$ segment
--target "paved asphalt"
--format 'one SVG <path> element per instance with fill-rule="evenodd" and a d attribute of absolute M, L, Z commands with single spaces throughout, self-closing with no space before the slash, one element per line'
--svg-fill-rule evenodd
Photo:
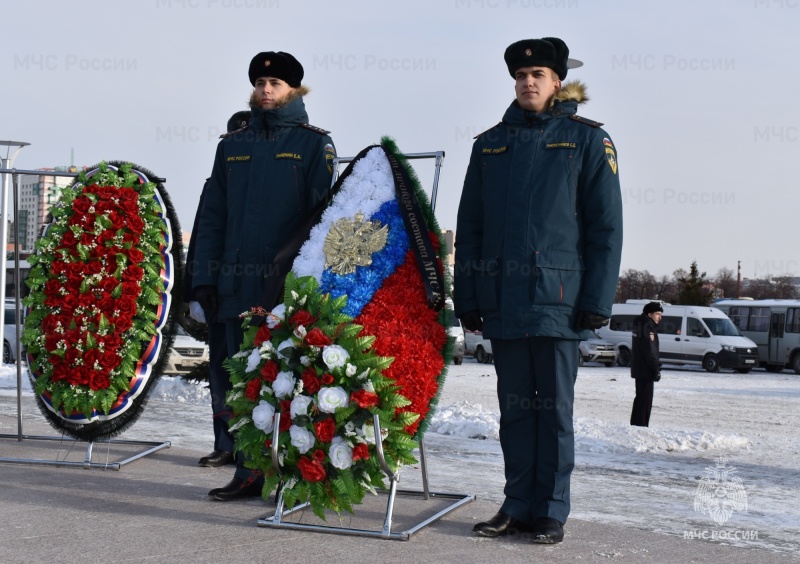
<path fill-rule="evenodd" d="M 16 398 L 0 395 L 0 458 L 76 462 L 77 466 L 0 462 L 0 559 L 3 563 L 32 562 L 189 562 L 193 563 L 286 562 L 427 562 L 448 562 L 615 561 L 666 563 L 711 562 L 787 562 L 793 558 L 759 549 L 730 546 L 718 540 L 686 540 L 683 536 L 661 534 L 610 524 L 570 519 L 563 544 L 549 546 L 535 545 L 522 536 L 490 540 L 471 536 L 472 525 L 493 515 L 497 506 L 480 498 L 455 510 L 403 541 L 258 526 L 258 519 L 274 513 L 275 503 L 257 498 L 234 502 L 212 502 L 206 491 L 225 484 L 232 475 L 232 467 L 214 469 L 197 467 L 197 459 L 204 454 L 170 446 L 115 469 L 82 467 L 88 444 L 24 438 L 21 442 L 17 439 Z M 404 531 L 441 510 L 450 502 L 398 496 L 394 510 L 393 531 Z M 341 522 L 346 527 L 379 531 L 383 525 L 387 495 L 368 498 L 353 516 L 345 515 Z M 146 447 L 108 442 L 94 444 L 91 461 L 98 464 L 124 460 L 142 451 Z M 36 420 L 24 422 L 25 436 L 55 436 L 54 430 Z M 286 518 L 295 522 L 320 523 L 309 510 Z M 432 491 L 459 492 L 458 488 L 431 484 Z M 331 515 L 329 525 L 339 525 L 338 519 Z M 419 488 L 401 481 L 399 487 Z"/>

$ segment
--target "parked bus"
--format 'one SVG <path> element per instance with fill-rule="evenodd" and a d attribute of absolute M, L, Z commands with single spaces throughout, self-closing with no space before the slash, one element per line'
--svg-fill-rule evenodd
<path fill-rule="evenodd" d="M 725 312 L 742 333 L 756 343 L 758 348 L 760 365 L 770 372 L 778 372 L 786 368 L 790 368 L 800 375 L 800 300 L 779 299 L 769 300 L 751 300 L 732 299 L 715 302 L 713 306 Z"/>

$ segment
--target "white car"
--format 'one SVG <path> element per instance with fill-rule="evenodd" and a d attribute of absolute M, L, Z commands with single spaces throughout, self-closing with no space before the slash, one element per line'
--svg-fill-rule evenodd
<path fill-rule="evenodd" d="M 579 361 L 579 365 L 583 366 L 584 362 L 596 362 L 601 363 L 608 367 L 613 366 L 617 361 L 618 353 L 615 346 L 611 343 L 602 339 L 595 333 L 595 338 L 580 342 L 579 348 L 580 352 Z"/>
<path fill-rule="evenodd" d="M 176 335 L 172 346 L 169 351 L 168 359 L 164 369 L 164 374 L 185 374 L 190 372 L 198 365 L 209 361 L 209 353 L 207 344 L 188 335 L 181 326 L 176 324 Z"/>

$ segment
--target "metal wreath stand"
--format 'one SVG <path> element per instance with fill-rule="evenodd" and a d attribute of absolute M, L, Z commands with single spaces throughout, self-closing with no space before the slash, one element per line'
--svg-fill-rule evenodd
<path fill-rule="evenodd" d="M 258 520 L 258 526 L 263 527 L 280 528 L 369 537 L 406 541 L 423 528 L 458 508 L 477 499 L 475 494 L 431 492 L 428 484 L 427 467 L 423 439 L 419 439 L 419 455 L 423 490 L 398 490 L 399 473 L 391 470 L 385 459 L 380 434 L 376 432 L 376 452 L 383 472 L 390 482 L 389 489 L 380 491 L 388 494 L 388 498 L 383 526 L 380 530 L 362 529 L 286 521 L 284 518 L 309 506 L 309 502 L 299 504 L 290 509 L 284 509 L 283 491 L 279 491 L 275 513 L 271 516 L 266 516 Z M 392 522 L 395 501 L 397 494 L 416 498 L 449 500 L 453 502 L 437 513 L 402 531 L 392 531 Z M 435 168 L 431 201 L 431 208 L 435 210 L 439 176 L 444 154 L 444 150 L 435 152 L 404 154 L 406 159 L 420 159 L 435 158 Z M 274 428 L 271 454 L 273 467 L 279 470 L 278 446 L 279 442 L 280 412 L 274 414 Z M 350 162 L 356 157 L 337 158 L 333 160 L 334 174 L 332 184 L 338 177 L 338 164 Z M 373 423 L 376 430 L 381 428 L 379 417 L 376 413 L 373 417 Z"/>
<path fill-rule="evenodd" d="M 157 451 L 171 446 L 171 441 L 146 441 L 111 439 L 102 441 L 103 444 L 130 445 L 148 447 L 143 451 L 123 459 L 110 462 L 92 462 L 94 441 L 84 441 L 70 437 L 24 435 L 22 427 L 22 402 L 21 398 L 22 382 L 21 351 L 21 328 L 19 311 L 21 310 L 20 293 L 20 266 L 19 253 L 15 251 L 14 271 L 16 344 L 15 349 L 17 380 L 17 434 L 0 434 L 0 439 L 16 439 L 19 443 L 24 440 L 64 442 L 74 445 L 80 442 L 88 442 L 83 462 L 53 459 L 45 459 L 0 457 L 0 463 L 75 467 L 119 470 L 125 465 Z M 11 174 L 13 179 L 14 217 L 19 217 L 19 185 L 18 174 L 49 176 L 78 177 L 78 173 L 9 169 L 2 167 L 0 173 Z M 15 245 L 19 240 L 19 222 L 15 220 Z M 4 177 L 2 200 L 6 201 L 6 182 Z M 3 255 L 3 279 L 5 278 L 6 262 L 5 255 Z M 5 298 L 5 284 L 3 284 L 0 293 Z M 3 234 L 5 234 L 5 226 L 3 226 Z M 67 455 L 71 450 L 71 445 Z"/>

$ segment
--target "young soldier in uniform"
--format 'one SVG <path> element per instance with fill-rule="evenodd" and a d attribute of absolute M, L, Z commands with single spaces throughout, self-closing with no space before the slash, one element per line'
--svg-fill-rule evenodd
<path fill-rule="evenodd" d="M 214 448 L 211 453 L 199 459 L 198 464 L 204 467 L 218 467 L 233 463 L 234 440 L 228 429 L 229 421 L 232 414 L 226 403 L 226 396 L 231 387 L 229 376 L 223 364 L 227 354 L 227 338 L 225 324 L 216 319 L 206 319 L 203 311 L 193 297 L 192 285 L 195 266 L 194 259 L 199 219 L 208 183 L 207 179 L 200 197 L 186 258 L 186 270 L 184 280 L 185 288 L 184 292 L 190 305 L 190 314 L 197 321 L 207 325 L 209 356 L 208 380 L 212 406 L 212 420 L 214 435 Z M 232 115 L 227 124 L 227 133 L 232 132 L 246 126 L 251 116 L 250 111 L 240 111 Z"/>
<path fill-rule="evenodd" d="M 278 252 L 294 236 L 298 227 L 317 204 L 326 198 L 330 186 L 335 149 L 327 131 L 309 125 L 303 97 L 309 90 L 301 84 L 304 73 L 302 65 L 290 54 L 283 52 L 261 52 L 251 60 L 248 75 L 254 90 L 251 96 L 252 117 L 246 127 L 224 136 L 218 146 L 213 168 L 200 214 L 193 285 L 196 297 L 209 317 L 216 317 L 226 324 L 228 355 L 238 352 L 244 336 L 238 315 L 256 306 L 272 309 L 275 303 L 261 303 L 267 280 L 279 270 L 273 262 Z M 243 457 L 238 456 L 235 476 L 227 486 L 211 490 L 209 494 L 214 500 L 226 501 L 260 495 L 264 479 L 258 472 L 245 468 Z"/>
<path fill-rule="evenodd" d="M 632 334 L 631 377 L 635 379 L 636 393 L 632 409 L 630 424 L 634 426 L 648 426 L 653 402 L 654 383 L 660 380 L 659 345 L 657 329 L 662 317 L 663 309 L 659 302 L 650 302 L 644 306 L 642 314 L 635 319 Z"/>
<path fill-rule="evenodd" d="M 496 516 L 473 527 L 476 535 L 495 537 L 517 532 L 531 533 L 536 543 L 560 543 L 570 507 L 569 488 L 574 461 L 573 403 L 579 341 L 590 337 L 590 331 L 608 323 L 617 282 L 622 244 L 622 215 L 616 149 L 601 124 L 575 115 L 578 104 L 586 100 L 585 89 L 579 81 L 561 85 L 569 68 L 582 64 L 569 58 L 566 43 L 556 38 L 522 40 L 507 47 L 504 58 L 515 85 L 516 98 L 498 125 L 477 137 L 472 152 L 458 211 L 455 266 L 455 310 L 466 329 L 481 330 L 492 343 L 501 415 L 500 435 L 505 467 L 505 500 Z"/>

